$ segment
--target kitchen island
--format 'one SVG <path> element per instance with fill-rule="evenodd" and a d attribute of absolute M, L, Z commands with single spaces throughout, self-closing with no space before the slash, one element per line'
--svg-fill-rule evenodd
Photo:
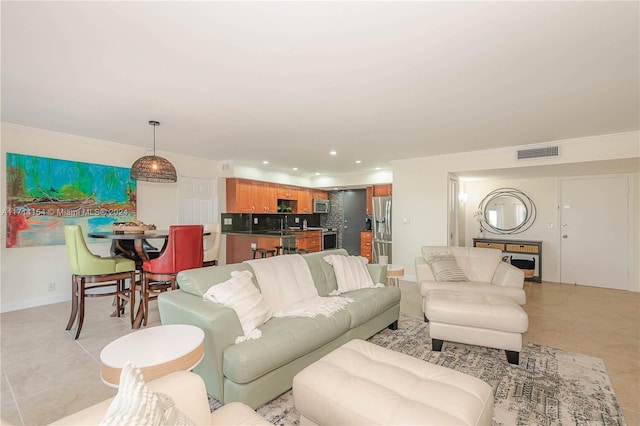
<path fill-rule="evenodd" d="M 322 240 L 322 230 L 285 230 L 279 231 L 275 230 L 226 232 L 222 232 L 226 235 L 226 264 L 239 263 L 243 261 L 253 259 L 253 254 L 252 247 L 269 250 L 274 250 L 277 246 L 306 249 L 310 252 L 316 252 L 322 249 L 321 238 Z"/>

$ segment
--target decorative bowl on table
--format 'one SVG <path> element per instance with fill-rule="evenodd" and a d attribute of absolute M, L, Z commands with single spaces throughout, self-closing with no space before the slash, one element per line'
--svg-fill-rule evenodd
<path fill-rule="evenodd" d="M 156 226 L 153 224 L 144 224 L 143 222 L 139 222 L 114 222 L 112 225 L 112 229 L 114 232 L 133 233 L 143 233 L 148 230 L 155 230 Z"/>

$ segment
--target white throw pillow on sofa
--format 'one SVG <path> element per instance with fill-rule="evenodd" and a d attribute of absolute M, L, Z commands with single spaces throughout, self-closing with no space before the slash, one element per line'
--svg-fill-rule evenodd
<path fill-rule="evenodd" d="M 368 261 L 365 257 L 357 256 L 329 255 L 322 258 L 328 263 L 332 265 L 335 273 L 338 287 L 338 293 L 344 293 L 365 288 L 370 288 L 384 285 L 374 285 L 373 281 L 366 267 Z"/>
<path fill-rule="evenodd" d="M 229 307 L 235 310 L 237 314 L 244 332 L 244 336 L 239 336 L 236 340 L 236 344 L 246 340 L 261 338 L 262 332 L 256 328 L 272 318 L 272 312 L 261 294 L 255 286 L 251 279 L 253 275 L 250 271 L 233 271 L 229 280 L 212 286 L 203 296 L 204 299 Z"/>

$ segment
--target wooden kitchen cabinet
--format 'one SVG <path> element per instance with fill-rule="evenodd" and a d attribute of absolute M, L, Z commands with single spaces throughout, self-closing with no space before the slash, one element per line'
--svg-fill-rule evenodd
<path fill-rule="evenodd" d="M 226 194 L 227 212 L 232 213 L 273 213 L 277 212 L 276 185 L 271 183 L 234 178 L 230 178 L 226 180 Z"/>
<path fill-rule="evenodd" d="M 322 247 L 322 231 L 318 230 L 311 231 L 304 231 L 303 235 L 296 237 L 296 247 L 306 249 L 310 252 L 317 252 L 321 251 Z"/>
<path fill-rule="evenodd" d="M 313 213 L 312 193 L 310 189 L 304 188 L 298 188 L 297 209 L 296 213 L 301 214 L 309 214 Z"/>
<path fill-rule="evenodd" d="M 373 190 L 373 196 L 378 197 L 382 197 L 391 196 L 392 194 L 392 184 L 383 184 L 381 185 L 374 185 Z"/>
<path fill-rule="evenodd" d="M 292 213 L 305 214 L 309 214 L 313 213 L 313 198 L 328 199 L 328 192 L 324 191 L 288 185 L 283 185 L 267 182 L 236 178 L 226 178 L 226 212 L 231 213 L 278 213 L 278 200 L 290 200 L 289 206 L 293 208 Z"/>
<path fill-rule="evenodd" d="M 373 188 L 371 185 L 370 187 L 366 187 L 366 214 L 370 216 L 373 212 L 372 203 L 373 192 Z"/>
<path fill-rule="evenodd" d="M 310 191 L 312 192 L 312 199 L 319 199 L 328 200 L 329 198 L 328 192 L 326 191 L 314 189 Z"/>
<path fill-rule="evenodd" d="M 250 213 L 255 212 L 254 193 L 255 189 L 253 181 L 243 179 L 231 178 L 226 180 L 226 194 L 227 212 L 234 213 Z"/>
<path fill-rule="evenodd" d="M 361 233 L 360 256 L 367 258 L 369 260 L 369 264 L 373 262 L 372 257 L 372 231 L 362 231 Z"/>
<path fill-rule="evenodd" d="M 255 181 L 254 197 L 255 213 L 277 213 L 277 185 L 266 182 Z"/>
<path fill-rule="evenodd" d="M 294 186 L 284 185 L 277 185 L 277 199 L 295 200 L 299 199 L 298 198 L 298 194 L 299 188 Z"/>

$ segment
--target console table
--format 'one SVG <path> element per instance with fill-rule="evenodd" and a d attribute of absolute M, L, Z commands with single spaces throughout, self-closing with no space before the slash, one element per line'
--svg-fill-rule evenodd
<path fill-rule="evenodd" d="M 490 248 L 499 249 L 505 253 L 531 255 L 537 256 L 537 275 L 526 279 L 538 283 L 542 281 L 542 241 L 518 240 L 490 239 L 492 238 L 473 238 L 473 247 Z"/>

